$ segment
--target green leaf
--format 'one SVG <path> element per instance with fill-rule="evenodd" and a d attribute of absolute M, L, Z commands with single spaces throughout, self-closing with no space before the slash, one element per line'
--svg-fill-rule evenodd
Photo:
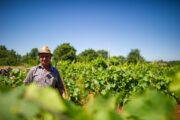
<path fill-rule="evenodd" d="M 33 84 L 27 87 L 25 95 L 26 99 L 28 99 L 36 102 L 42 106 L 44 108 L 51 111 L 58 112 L 62 112 L 67 110 L 66 106 L 64 105 L 63 101 L 60 97 L 59 93 L 52 88 L 48 87 L 44 88 L 39 87 Z"/>
<path fill-rule="evenodd" d="M 139 120 L 169 120 L 170 116 L 175 104 L 169 98 L 163 94 L 154 90 L 148 90 L 141 96 L 136 97 L 129 102 L 124 106 L 125 113 L 128 113 L 130 117 L 137 118 Z"/>
<path fill-rule="evenodd" d="M 27 118 L 28 117 L 32 117 L 38 114 L 39 110 L 39 107 L 36 105 L 30 102 L 23 99 L 22 96 L 24 89 L 23 87 L 18 87 L 20 88 L 16 88 L 8 92 L 0 93 L 0 107 L 1 105 L 0 110 L 0 119 L 3 120 L 12 120 L 10 119 L 15 120 L 19 120 L 23 119 L 21 117 Z"/>
<path fill-rule="evenodd" d="M 121 120 L 121 117 L 115 112 L 116 98 L 115 96 L 107 97 L 98 96 L 93 100 L 91 101 L 87 104 L 86 109 L 89 114 L 93 119 L 94 120 Z"/>
<path fill-rule="evenodd" d="M 171 91 L 175 92 L 176 96 L 179 98 L 180 101 L 180 72 L 176 73 L 176 74 L 173 81 L 172 82 L 169 87 L 170 91 Z"/>

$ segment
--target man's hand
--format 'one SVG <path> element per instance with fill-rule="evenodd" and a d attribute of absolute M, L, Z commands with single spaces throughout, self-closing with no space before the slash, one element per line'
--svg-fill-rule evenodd
<path fill-rule="evenodd" d="M 68 100 L 68 95 L 64 92 L 66 91 L 63 91 L 62 95 L 62 99 L 63 98 L 67 100 Z"/>

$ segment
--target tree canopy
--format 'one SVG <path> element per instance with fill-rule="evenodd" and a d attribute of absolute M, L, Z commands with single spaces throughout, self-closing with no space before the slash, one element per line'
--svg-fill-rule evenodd
<path fill-rule="evenodd" d="M 127 61 L 130 63 L 134 63 L 137 64 L 135 63 L 140 62 L 144 61 L 144 58 L 140 55 L 140 51 L 137 49 L 132 49 L 128 55 L 127 57 Z"/>
<path fill-rule="evenodd" d="M 22 56 L 22 62 L 29 65 L 34 65 L 38 64 L 39 60 L 38 59 L 38 49 L 36 48 L 32 48 L 30 52 L 28 53 L 25 54 L 27 55 Z"/>
<path fill-rule="evenodd" d="M 69 43 L 65 43 L 58 45 L 53 52 L 52 60 L 52 64 L 55 65 L 60 61 L 62 60 L 63 61 L 71 62 L 75 60 L 75 61 L 82 62 L 91 62 L 97 59 L 98 58 L 103 58 L 96 61 L 98 61 L 98 65 L 102 64 L 106 59 L 107 61 L 106 65 L 121 65 L 127 62 L 135 64 L 139 62 L 143 62 L 146 60 L 141 56 L 139 48 L 133 49 L 128 53 L 127 57 L 121 56 L 108 56 L 108 51 L 102 49 L 98 50 L 97 51 L 91 48 L 87 49 L 86 49 L 77 55 L 76 54 L 76 49 Z M 13 66 L 22 64 L 26 64 L 31 66 L 39 63 L 38 54 L 38 49 L 36 48 L 32 48 L 31 51 L 26 53 L 26 55 L 22 56 L 19 54 L 14 50 L 13 49 L 9 50 L 4 45 L 0 45 L 0 66 Z M 169 65 L 175 65 L 180 63 L 179 60 L 175 61 L 162 61 L 164 60 L 158 62 Z"/>
<path fill-rule="evenodd" d="M 97 50 L 98 55 L 103 58 L 107 59 L 108 57 L 108 51 L 101 49 L 103 50 Z"/>
<path fill-rule="evenodd" d="M 88 50 L 85 50 L 78 55 L 78 61 L 85 62 L 89 62 L 94 60 L 99 57 L 99 55 L 95 50 L 91 49 L 86 49 Z"/>
<path fill-rule="evenodd" d="M 20 59 L 20 55 L 16 54 L 17 53 L 13 50 L 8 50 L 4 45 L 0 45 L 0 59 L 1 57 L 0 61 L 0 65 L 17 65 L 19 63 Z"/>
<path fill-rule="evenodd" d="M 72 61 L 76 59 L 76 49 L 68 43 L 64 43 L 62 44 L 57 46 L 54 51 L 53 54 L 53 60 L 57 62 L 57 61 L 62 60 Z"/>

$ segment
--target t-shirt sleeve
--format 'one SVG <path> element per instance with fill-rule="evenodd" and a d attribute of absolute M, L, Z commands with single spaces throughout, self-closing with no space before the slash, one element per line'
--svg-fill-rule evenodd
<path fill-rule="evenodd" d="M 26 77 L 23 82 L 25 85 L 26 85 L 32 82 L 33 80 L 33 75 L 35 68 L 34 67 L 30 69 Z"/>

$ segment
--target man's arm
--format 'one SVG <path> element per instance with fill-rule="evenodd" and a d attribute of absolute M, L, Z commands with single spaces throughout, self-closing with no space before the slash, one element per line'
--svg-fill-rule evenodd
<path fill-rule="evenodd" d="M 63 82 L 60 76 L 59 72 L 57 73 L 58 75 L 57 85 L 56 85 L 61 96 L 63 96 L 64 93 L 65 95 L 65 90 Z"/>
<path fill-rule="evenodd" d="M 34 68 L 31 68 L 28 73 L 26 77 L 23 82 L 25 85 L 26 85 L 32 82 L 33 80 L 33 76 Z"/>

